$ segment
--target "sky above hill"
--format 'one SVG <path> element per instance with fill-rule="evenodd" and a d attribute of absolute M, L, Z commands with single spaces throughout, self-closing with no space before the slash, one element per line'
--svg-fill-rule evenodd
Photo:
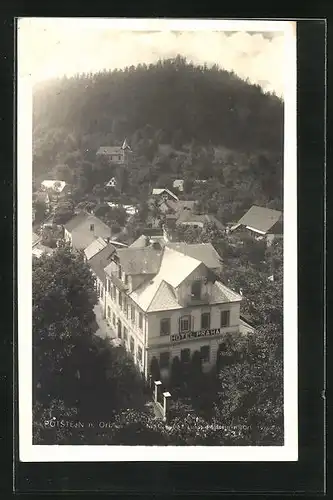
<path fill-rule="evenodd" d="M 190 24 L 186 21 L 166 25 L 164 20 L 118 20 L 104 20 L 80 18 L 72 19 L 40 18 L 19 19 L 19 41 L 18 46 L 19 74 L 30 74 L 34 82 L 60 76 L 118 68 L 142 63 L 151 64 L 162 58 L 169 58 L 180 54 L 194 63 L 211 65 L 216 64 L 229 71 L 233 71 L 241 77 L 259 85 L 266 91 L 272 91 L 283 98 L 285 77 L 285 37 L 281 27 L 283 23 L 258 22 L 244 23 L 217 22 L 210 24 L 200 21 Z"/>

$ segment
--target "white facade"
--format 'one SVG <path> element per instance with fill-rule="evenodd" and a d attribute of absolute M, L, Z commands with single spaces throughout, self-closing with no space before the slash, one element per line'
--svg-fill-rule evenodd
<path fill-rule="evenodd" d="M 111 327 L 124 342 L 127 351 L 131 352 L 135 362 L 143 374 L 148 377 L 152 358 L 156 357 L 164 373 L 168 374 L 173 358 L 177 356 L 184 362 L 188 361 L 195 351 L 199 351 L 202 356 L 203 370 L 206 371 L 215 365 L 218 347 L 227 334 L 240 334 L 240 304 L 242 297 L 230 290 L 222 284 L 209 278 L 210 270 L 201 262 L 172 249 L 165 249 L 159 271 L 151 275 L 127 275 L 116 261 L 105 268 L 106 282 L 104 313 Z M 182 266 L 182 273 L 177 267 L 177 263 Z M 194 293 L 196 286 L 199 292 Z"/>

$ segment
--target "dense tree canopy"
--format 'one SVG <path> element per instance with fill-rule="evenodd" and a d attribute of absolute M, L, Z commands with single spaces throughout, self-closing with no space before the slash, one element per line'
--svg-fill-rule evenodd
<path fill-rule="evenodd" d="M 280 149 L 282 141 L 283 108 L 282 103 L 275 95 L 265 95 L 258 85 L 251 85 L 233 74 L 216 67 L 210 69 L 187 63 L 183 57 L 162 61 L 148 66 L 141 65 L 120 70 L 106 71 L 95 74 L 83 74 L 70 78 L 62 78 L 36 88 L 34 100 L 34 114 L 35 126 L 62 130 L 64 123 L 71 133 L 66 136 L 59 131 L 59 139 L 64 140 L 68 149 L 77 141 L 87 144 L 92 148 L 96 147 L 92 139 L 103 134 L 104 143 L 108 144 L 111 139 L 121 141 L 125 134 L 129 135 L 136 134 L 134 138 L 137 142 L 144 141 L 163 140 L 179 149 L 185 141 L 190 142 L 193 138 L 201 142 L 210 142 L 215 145 L 224 144 L 232 149 L 246 146 L 252 149 Z"/>
<path fill-rule="evenodd" d="M 283 104 L 276 96 L 264 93 L 259 86 L 253 85 L 222 69 L 195 66 L 179 57 L 149 65 L 59 79 L 37 86 L 34 93 L 34 177 L 40 179 L 46 176 L 71 180 L 73 187 L 73 196 L 76 202 L 81 202 L 87 193 L 94 193 L 97 203 L 119 194 L 131 195 L 138 201 L 146 198 L 153 186 L 172 187 L 173 179 L 180 178 L 185 180 L 183 197 L 196 198 L 201 211 L 215 214 L 224 222 L 237 217 L 252 204 L 272 204 L 276 207 L 281 207 L 282 189 Z M 96 152 L 100 146 L 120 145 L 126 135 L 135 154 L 126 169 L 119 168 L 105 159 L 97 159 Z M 117 179 L 117 186 L 105 192 L 105 185 L 113 176 Z M 212 179 L 207 185 L 194 184 L 195 179 Z"/>
<path fill-rule="evenodd" d="M 112 347 L 108 340 L 102 340 L 94 335 L 95 329 L 93 308 L 97 300 L 94 288 L 94 280 L 81 255 L 72 253 L 66 247 L 56 250 L 52 257 L 42 257 L 33 262 L 33 323 L 34 407 L 34 437 L 37 442 L 46 444 L 61 443 L 67 444 L 84 440 L 85 443 L 96 440 L 99 429 L 87 433 L 88 422 L 109 421 L 114 413 L 128 407 L 142 409 L 145 400 L 143 383 L 131 359 L 120 349 Z M 44 424 L 52 419 L 69 422 L 80 421 L 85 428 L 51 428 Z"/>

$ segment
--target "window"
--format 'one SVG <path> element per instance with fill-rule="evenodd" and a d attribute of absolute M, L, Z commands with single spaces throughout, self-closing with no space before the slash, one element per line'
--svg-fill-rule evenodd
<path fill-rule="evenodd" d="M 107 306 L 107 315 L 109 319 L 111 316 L 111 311 L 110 306 Z"/>
<path fill-rule="evenodd" d="M 135 308 L 132 304 L 131 309 L 131 318 L 133 325 L 135 322 Z"/>
<path fill-rule="evenodd" d="M 142 349 L 139 345 L 138 347 L 137 353 L 137 357 L 140 362 L 141 364 L 142 362 Z"/>
<path fill-rule="evenodd" d="M 188 315 L 180 318 L 179 323 L 179 331 L 182 332 L 186 332 L 190 331 L 190 316 Z"/>
<path fill-rule="evenodd" d="M 168 368 L 170 359 L 170 353 L 167 351 L 160 353 L 160 368 Z"/>
<path fill-rule="evenodd" d="M 129 278 L 127 274 L 125 274 L 125 279 L 124 280 L 126 285 L 128 285 L 129 279 L 127 278 Z"/>
<path fill-rule="evenodd" d="M 160 335 L 169 335 L 170 333 L 170 318 L 162 318 L 160 322 Z"/>
<path fill-rule="evenodd" d="M 201 314 L 201 329 L 209 329 L 210 327 L 210 313 L 208 312 L 206 312 Z"/>
<path fill-rule="evenodd" d="M 90 224 L 90 231 L 94 231 L 94 224 Z"/>
<path fill-rule="evenodd" d="M 143 327 L 143 315 L 140 311 L 139 313 L 139 328 L 142 329 Z"/>
<path fill-rule="evenodd" d="M 188 363 L 190 360 L 191 352 L 189 348 L 185 348 L 187 349 L 182 349 L 180 354 L 180 358 L 182 363 Z"/>
<path fill-rule="evenodd" d="M 126 327 L 124 327 L 124 333 L 123 331 L 124 336 L 124 340 L 127 341 L 128 337 L 128 332 Z"/>
<path fill-rule="evenodd" d="M 116 293 L 116 288 L 114 284 L 113 287 L 113 299 L 116 303 L 117 294 Z"/>
<path fill-rule="evenodd" d="M 134 353 L 134 339 L 131 335 L 130 342 L 130 351 L 133 355 Z"/>
<path fill-rule="evenodd" d="M 226 327 L 230 325 L 230 311 L 221 311 L 221 327 Z"/>
<path fill-rule="evenodd" d="M 122 301 L 123 303 L 122 298 L 122 294 L 123 293 L 119 292 L 119 305 L 121 309 L 122 307 Z"/>
<path fill-rule="evenodd" d="M 210 346 L 208 345 L 204 346 L 202 346 L 200 350 L 201 358 L 203 363 L 208 362 L 209 362 L 210 358 Z"/>
<path fill-rule="evenodd" d="M 118 265 L 118 278 L 121 279 L 122 279 L 122 269 L 121 265 Z"/>
<path fill-rule="evenodd" d="M 112 320 L 114 327 L 116 324 L 116 317 L 114 313 L 113 314 Z"/>
<path fill-rule="evenodd" d="M 196 299 L 200 299 L 201 295 L 201 282 L 199 281 L 194 281 L 192 284 L 191 288 L 191 292 L 192 298 Z"/>

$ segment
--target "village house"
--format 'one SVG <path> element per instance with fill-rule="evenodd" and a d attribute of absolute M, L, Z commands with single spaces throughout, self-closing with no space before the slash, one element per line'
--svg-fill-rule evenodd
<path fill-rule="evenodd" d="M 45 192 L 47 192 L 50 197 L 50 198 L 58 200 L 64 198 L 69 194 L 70 194 L 70 186 L 65 181 L 53 180 L 44 180 L 41 184 L 41 190 Z"/>
<path fill-rule="evenodd" d="M 64 225 L 64 238 L 66 242 L 70 244 L 73 249 L 78 250 L 85 250 L 93 241 L 99 237 L 101 237 L 106 240 L 110 240 L 112 235 L 111 230 L 105 223 L 94 215 L 83 210 Z"/>
<path fill-rule="evenodd" d="M 126 138 L 121 146 L 101 146 L 96 153 L 97 157 L 103 157 L 107 159 L 111 163 L 119 165 L 127 165 L 129 160 L 131 157 L 133 152 L 128 143 Z"/>
<path fill-rule="evenodd" d="M 110 202 L 106 202 L 107 205 L 111 208 L 119 208 L 119 207 L 123 208 L 126 212 L 127 215 L 133 215 L 137 213 L 137 208 L 135 205 L 127 204 L 123 204 Z"/>
<path fill-rule="evenodd" d="M 101 237 L 99 237 L 93 241 L 88 247 L 84 249 L 84 254 L 85 260 L 86 262 L 90 260 L 90 259 L 108 245 L 107 241 Z"/>
<path fill-rule="evenodd" d="M 263 207 L 253 205 L 237 223 L 230 228 L 230 232 L 246 230 L 258 240 L 266 240 L 267 245 L 269 245 L 277 238 L 281 238 L 283 234 L 283 224 L 282 213 L 283 212 Z"/>
<path fill-rule="evenodd" d="M 113 177 L 105 184 L 105 187 L 116 187 L 117 183 L 116 179 L 117 178 Z"/>
<path fill-rule="evenodd" d="M 214 224 L 218 230 L 224 231 L 225 227 L 213 214 L 196 214 L 189 212 L 183 212 L 179 217 L 176 222 L 177 225 L 187 226 L 195 228 L 203 228 L 207 224 Z"/>
<path fill-rule="evenodd" d="M 215 364 L 219 345 L 224 341 L 226 334 L 239 335 L 243 327 L 240 317 L 240 303 L 243 297 L 225 286 L 218 277 L 222 267 L 222 261 L 211 243 L 201 244 L 171 243 L 166 240 L 164 245 L 156 241 L 151 242 L 147 245 L 145 239 L 145 246 L 133 246 L 126 249 L 119 249 L 110 256 L 111 261 L 104 269 L 106 277 L 104 289 L 99 293 L 105 297 L 104 310 L 104 314 L 145 377 L 149 377 L 152 360 L 155 357 L 159 364 L 162 379 L 169 376 L 173 358 L 177 355 L 183 363 L 188 363 L 195 351 L 200 352 L 205 372 Z M 96 260 L 103 250 L 95 255 Z"/>
<path fill-rule="evenodd" d="M 178 197 L 170 190 L 165 188 L 154 188 L 152 191 L 152 195 L 153 199 L 155 198 L 159 198 L 164 201 L 168 200 L 172 200 L 179 201 Z"/>

